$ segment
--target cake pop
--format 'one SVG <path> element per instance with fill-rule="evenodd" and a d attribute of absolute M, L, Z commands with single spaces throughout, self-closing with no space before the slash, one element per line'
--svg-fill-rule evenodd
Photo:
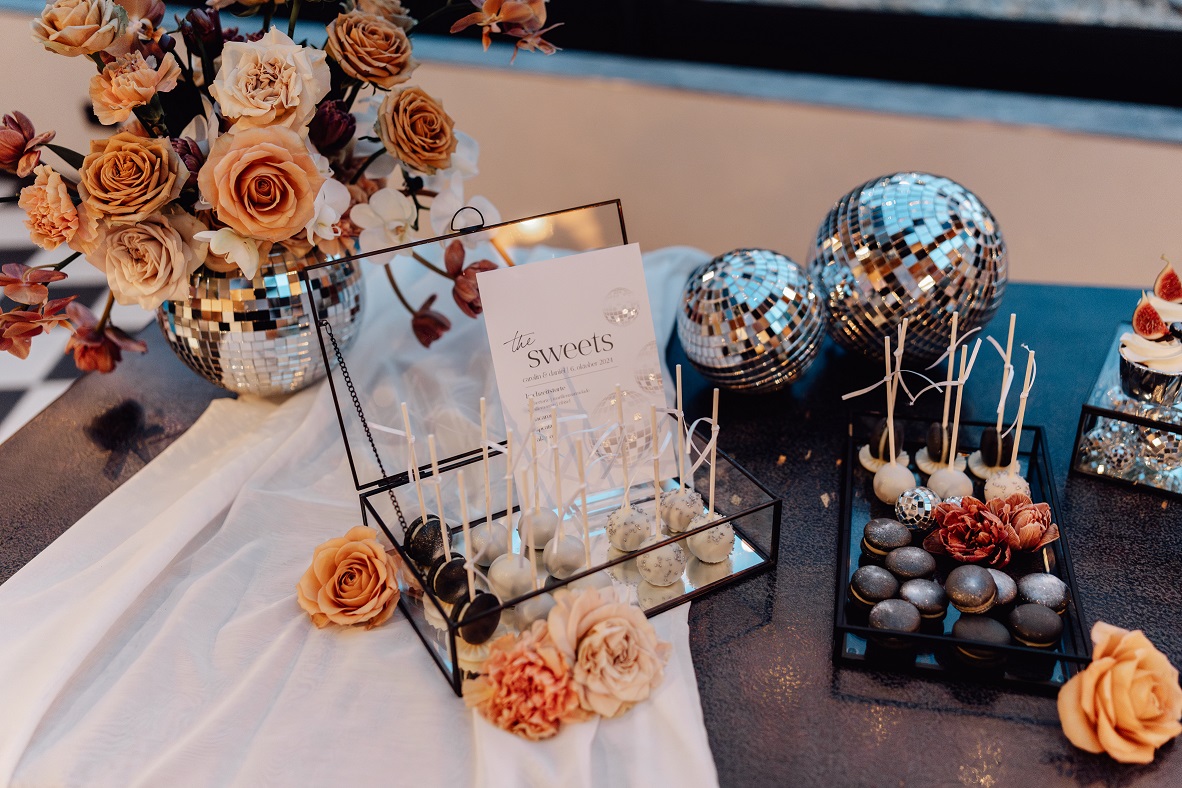
<path fill-rule="evenodd" d="M 702 512 L 704 503 L 700 494 L 690 486 L 686 486 L 685 457 L 686 453 L 681 370 L 681 365 L 676 365 L 676 385 L 677 439 L 678 488 L 662 495 L 660 501 L 661 516 L 670 532 L 677 533 L 685 531 L 693 518 Z"/>
<path fill-rule="evenodd" d="M 466 579 L 467 601 L 459 607 L 457 618 L 459 625 L 458 632 L 464 641 L 471 644 L 480 644 L 489 641 L 499 626 L 501 614 L 497 609 L 502 605 L 501 600 L 493 593 L 483 591 L 476 586 L 474 572 L 474 563 L 470 554 L 463 562 Z M 459 492 L 462 528 L 466 546 L 471 544 L 463 470 L 457 470 L 457 484 Z"/>
<path fill-rule="evenodd" d="M 928 481 L 927 487 L 942 499 L 972 495 L 973 491 L 973 483 L 964 472 L 956 468 L 953 463 L 948 463 L 933 472 Z M 957 392 L 950 447 L 950 457 L 955 458 L 959 427 L 959 421 L 961 413 L 964 387 L 967 377 L 967 362 L 968 348 L 961 348 L 960 374 L 957 385 Z"/>
<path fill-rule="evenodd" d="M 434 562 L 427 576 L 428 584 L 440 599 L 451 604 L 460 604 L 471 597 L 465 595 L 467 588 L 464 556 L 450 551 L 448 528 L 440 528 L 442 553 Z M 428 442 L 432 473 L 431 483 L 434 489 L 437 511 L 443 511 L 439 470 L 434 434 L 429 434 Z M 466 509 L 465 502 L 461 496 L 461 507 Z M 469 544 L 465 535 L 465 545 Z"/>
<path fill-rule="evenodd" d="M 556 407 L 551 416 L 554 445 L 554 462 L 555 496 L 561 513 L 555 535 L 547 542 L 543 551 L 543 562 L 548 573 L 555 578 L 564 579 L 580 571 L 585 565 L 586 552 L 583 541 L 576 535 L 564 532 L 563 524 L 565 520 L 565 509 L 561 483 L 561 458 L 559 450 L 559 423 Z"/>
<path fill-rule="evenodd" d="M 537 540 L 543 545 L 553 538 L 560 518 L 554 511 L 540 508 L 540 484 L 537 457 L 538 450 L 537 433 L 534 417 L 534 400 L 531 396 L 528 401 L 529 424 L 531 432 L 531 444 L 530 467 L 533 479 L 533 505 L 531 509 L 522 512 L 518 522 L 518 533 L 523 539 L 527 527 L 532 529 Z"/>
<path fill-rule="evenodd" d="M 446 528 L 439 516 L 429 513 L 426 508 L 419 474 L 412 430 L 407 406 L 405 402 L 400 404 L 407 441 L 409 472 L 416 494 L 420 513 L 408 526 L 404 538 L 403 547 L 410 560 L 424 570 L 432 566 L 436 559 L 445 554 L 443 547 L 442 531 Z"/>
<path fill-rule="evenodd" d="M 630 500 L 630 479 L 627 447 L 626 442 L 622 395 L 618 384 L 615 389 L 615 397 L 617 406 L 620 456 L 624 480 L 623 503 L 621 507 L 610 514 L 605 528 L 610 544 L 615 548 L 625 552 L 632 552 L 638 549 L 645 540 L 649 531 L 647 521 L 643 513 L 632 507 Z"/>
<path fill-rule="evenodd" d="M 637 566 L 643 578 L 648 582 L 657 586 L 668 586 L 681 578 L 687 559 L 681 543 L 674 542 L 638 556 Z M 642 544 L 642 548 L 660 543 L 665 538 L 660 532 L 660 520 L 659 503 L 654 503 L 649 536 Z M 659 449 L 655 441 L 657 425 L 656 408 L 651 406 L 651 420 L 654 437 L 653 484 L 655 490 L 660 490 Z M 715 415 L 717 412 L 717 389 L 715 389 Z"/>
<path fill-rule="evenodd" d="M 515 611 L 515 623 L 519 630 L 523 630 L 529 627 L 533 622 L 546 616 L 554 605 L 553 597 L 548 593 L 543 593 L 525 600 L 518 604 Z M 526 537 L 530 566 L 531 592 L 539 589 L 539 580 L 536 561 L 535 538 L 531 523 L 527 523 L 526 532 Z"/>
<path fill-rule="evenodd" d="M 875 473 L 873 481 L 873 489 L 875 494 L 882 502 L 893 505 L 902 493 L 916 486 L 916 479 L 910 468 L 897 462 L 894 417 L 894 412 L 898 383 L 901 377 L 900 368 L 908 320 L 904 319 L 900 329 L 896 363 L 893 373 L 890 340 L 889 336 L 885 338 L 885 356 L 887 399 L 887 429 L 890 460 L 882 465 Z"/>
<path fill-rule="evenodd" d="M 1009 322 L 1006 347 L 1003 357 L 1003 371 L 996 425 L 985 429 L 982 434 L 979 451 L 972 453 L 967 460 L 969 468 L 978 478 L 986 479 L 1006 469 L 1012 452 L 1013 438 L 1003 432 L 1005 407 L 1013 377 L 1012 348 L 1017 314 L 1011 313 Z"/>
<path fill-rule="evenodd" d="M 472 539 L 471 550 L 478 565 L 487 567 L 497 558 L 511 550 L 511 544 L 506 541 L 506 526 L 492 520 L 491 483 L 489 461 L 489 446 L 486 410 L 486 398 L 480 397 L 480 409 L 482 456 L 485 496 L 485 522 L 472 529 Z"/>
<path fill-rule="evenodd" d="M 488 570 L 489 582 L 496 594 L 504 600 L 512 600 L 532 590 L 529 562 L 521 555 L 512 551 L 512 529 L 506 528 L 506 553 L 494 560 Z M 510 523 L 514 511 L 513 498 L 513 434 L 511 430 L 507 433 L 506 448 L 506 523 Z M 525 542 L 522 540 L 523 551 Z"/>
<path fill-rule="evenodd" d="M 1031 489 L 1027 480 L 1019 474 L 1018 453 L 1025 409 L 1030 390 L 1033 384 L 1033 372 L 1035 368 L 1035 352 L 1029 349 L 1028 360 L 1023 387 L 1019 401 L 1019 409 L 1013 433 L 1012 450 L 1006 469 L 990 477 L 985 484 L 985 495 L 987 499 L 1008 497 L 1013 494 L 1030 495 Z"/>
<path fill-rule="evenodd" d="M 956 358 L 958 312 L 954 312 L 952 316 L 950 341 L 947 353 L 947 373 L 944 394 L 942 417 L 941 422 L 932 422 L 925 437 L 925 446 L 917 451 L 915 459 L 916 465 L 921 472 L 930 475 L 949 462 L 949 456 L 954 454 L 951 448 L 951 434 L 949 419 Z M 961 471 L 965 466 L 965 460 L 956 456 L 952 461 Z"/>
<path fill-rule="evenodd" d="M 577 469 L 579 477 L 581 502 L 580 511 L 580 516 L 582 528 L 585 565 L 589 567 L 593 565 L 591 554 L 591 539 L 590 535 L 586 477 L 584 456 L 586 447 L 581 440 L 579 448 L 576 452 Z M 607 571 L 601 570 L 575 580 L 571 584 L 572 588 L 580 589 L 595 588 L 609 588 L 613 585 L 612 580 Z"/>
<path fill-rule="evenodd" d="M 677 599 L 686 593 L 685 581 L 681 577 L 677 577 L 671 584 L 664 586 L 658 586 L 646 581 L 640 582 L 637 586 L 637 600 L 640 607 L 644 610 L 648 610 Z"/>
<path fill-rule="evenodd" d="M 689 551 L 700 561 L 713 564 L 726 561 L 733 551 L 735 534 L 730 521 L 689 536 L 686 540 Z M 716 469 L 718 422 L 718 400 L 716 389 L 712 417 L 712 435 L 710 464 L 709 501 L 706 513 L 697 516 L 690 523 L 690 530 L 715 522 L 720 517 L 715 510 Z"/>

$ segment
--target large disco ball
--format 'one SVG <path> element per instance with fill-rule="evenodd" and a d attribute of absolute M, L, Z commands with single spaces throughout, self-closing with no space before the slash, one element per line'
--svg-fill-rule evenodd
<path fill-rule="evenodd" d="M 790 259 L 774 251 L 759 249 L 738 249 L 718 257 L 694 271 L 684 287 L 682 307 L 677 318 L 677 332 L 689 360 L 711 383 L 734 390 L 776 391 L 802 376 L 814 360 L 824 339 L 825 317 L 823 308 L 804 270 Z"/>
<path fill-rule="evenodd" d="M 1007 251 L 997 220 L 974 194 L 949 178 L 907 171 L 867 181 L 838 200 L 819 227 L 809 261 L 809 271 L 830 317 L 829 332 L 843 347 L 882 359 L 884 336 L 892 335 L 905 317 L 909 319 L 905 355 L 913 361 L 932 361 L 946 350 L 950 337 L 952 313 L 959 312 L 959 333 L 986 323 L 998 309 L 1007 281 Z"/>

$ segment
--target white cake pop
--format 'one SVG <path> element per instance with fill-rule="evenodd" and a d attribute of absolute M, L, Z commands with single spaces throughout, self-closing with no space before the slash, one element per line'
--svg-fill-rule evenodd
<path fill-rule="evenodd" d="M 680 488 L 667 492 L 662 495 L 660 503 L 660 513 L 670 532 L 681 533 L 688 529 L 691 520 L 702 513 L 704 508 L 704 502 L 700 493 L 690 488 Z"/>
<path fill-rule="evenodd" d="M 557 530 L 560 519 L 556 513 L 551 510 L 535 508 L 521 513 L 517 526 L 519 535 L 523 540 L 531 527 L 537 543 L 543 544 L 553 538 Z"/>
<path fill-rule="evenodd" d="M 644 580 L 655 586 L 667 586 L 679 580 L 683 574 L 687 560 L 684 549 L 680 543 L 674 542 L 637 556 L 637 567 Z M 648 547 L 663 541 L 667 538 L 659 534 L 648 537 L 640 547 Z"/>
<path fill-rule="evenodd" d="M 690 536 L 686 540 L 689 550 L 695 557 L 704 562 L 713 564 L 725 561 L 733 553 L 735 534 L 731 523 L 727 522 Z M 702 526 L 719 519 L 719 515 L 715 513 L 711 515 L 704 514 L 697 517 L 690 523 L 690 530 Z"/>
<path fill-rule="evenodd" d="M 875 494 L 882 502 L 893 505 L 902 493 L 916 486 L 917 480 L 913 472 L 906 466 L 898 463 L 895 448 L 894 415 L 897 387 L 901 374 L 897 367 L 892 371 L 892 360 L 889 335 L 885 340 L 885 356 L 887 399 L 887 424 L 890 460 L 879 468 L 873 479 L 873 489 Z M 903 346 L 907 324 L 905 319 L 900 330 L 899 353 Z"/>
<path fill-rule="evenodd" d="M 636 565 L 636 559 L 632 558 L 608 567 L 604 570 L 610 575 L 613 580 L 625 585 L 635 585 L 643 580 Z M 628 555 L 627 551 L 621 551 L 609 545 L 605 556 L 608 561 L 614 560 L 622 556 Z"/>
<path fill-rule="evenodd" d="M 968 348 L 962 346 L 959 373 L 956 385 L 956 402 L 953 418 L 949 452 L 950 462 L 941 466 L 931 474 L 926 486 L 943 499 L 965 497 L 973 494 L 973 483 L 964 471 L 959 469 L 955 463 L 959 432 L 959 421 L 962 409 L 964 388 L 970 368 L 967 364 Z"/>
<path fill-rule="evenodd" d="M 1021 394 L 1017 419 L 1014 428 L 1014 439 L 1010 465 L 1003 471 L 986 480 L 985 489 L 986 499 L 1004 498 L 1014 494 L 1029 496 L 1031 491 L 1029 483 L 1019 474 L 1018 454 L 1026 404 L 1033 382 L 1033 375 L 1035 368 L 1035 354 L 1033 350 L 1029 352 L 1023 387 Z"/>
<path fill-rule="evenodd" d="M 522 555 L 512 551 L 512 531 L 505 527 L 506 541 L 506 552 L 494 560 L 489 567 L 488 572 L 489 583 L 495 593 L 503 600 L 512 600 L 534 589 L 530 562 Z M 506 522 L 510 520 L 513 509 L 513 435 L 511 431 L 507 434 L 506 447 Z M 526 540 L 521 540 L 523 553 Z"/>
<path fill-rule="evenodd" d="M 543 561 L 548 573 L 557 579 L 565 579 L 585 568 L 586 551 L 583 542 L 578 536 L 564 531 L 565 517 L 560 515 L 555 536 L 547 541 L 543 553 Z M 559 424 L 556 407 L 552 412 L 552 434 L 554 442 L 554 461 L 555 495 L 559 507 L 565 515 L 565 502 L 562 491 L 561 458 L 559 450 Z"/>
<path fill-rule="evenodd" d="M 647 582 L 641 582 L 637 587 L 637 600 L 641 608 L 647 610 L 680 597 L 685 594 L 686 590 L 685 582 L 681 577 L 677 577 L 674 582 L 666 586 L 657 586 Z"/>
<path fill-rule="evenodd" d="M 733 561 L 729 556 L 717 563 L 706 563 L 697 558 L 691 558 L 686 567 L 686 578 L 696 588 L 700 588 L 730 577 L 734 570 Z"/>
<path fill-rule="evenodd" d="M 584 590 L 593 588 L 598 589 L 610 588 L 614 586 L 612 579 L 606 570 L 597 572 L 575 580 L 569 584 L 572 589 Z"/>
<path fill-rule="evenodd" d="M 616 510 L 609 515 L 606 526 L 606 532 L 611 546 L 623 552 L 633 552 L 638 549 L 649 534 L 648 519 L 640 509 L 629 507 Z"/>
<path fill-rule="evenodd" d="M 507 550 L 506 543 L 507 532 L 505 526 L 498 522 L 488 522 L 477 526 L 471 530 L 472 544 L 471 548 L 475 555 L 474 559 L 477 564 L 484 567 L 488 567 L 498 558 L 506 554 Z"/>
<path fill-rule="evenodd" d="M 514 616 L 515 624 L 520 631 L 527 629 L 536 621 L 545 618 L 555 605 L 555 601 L 551 593 L 543 593 L 520 603 L 515 607 Z"/>

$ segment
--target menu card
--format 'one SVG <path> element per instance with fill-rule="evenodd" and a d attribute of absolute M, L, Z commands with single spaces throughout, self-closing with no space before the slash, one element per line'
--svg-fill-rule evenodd
<path fill-rule="evenodd" d="M 553 409 L 558 409 L 564 459 L 574 450 L 571 437 L 586 437 L 588 449 L 600 442 L 598 454 L 592 457 L 594 488 L 623 487 L 624 480 L 619 455 L 616 386 L 621 390 L 632 484 L 652 482 L 651 407 L 667 408 L 660 362 L 639 247 L 633 244 L 479 273 L 478 283 L 505 421 L 518 446 L 529 437 L 528 400 L 534 398 L 534 428 L 548 438 Z M 658 411 L 658 445 L 664 445 L 662 475 L 675 474 L 674 452 L 667 449 L 673 420 Z M 539 475 L 543 492 L 551 489 L 553 458 Z M 572 478 L 574 462 L 563 459 L 563 478 Z M 564 497 L 569 498 L 574 487 L 564 486 Z"/>

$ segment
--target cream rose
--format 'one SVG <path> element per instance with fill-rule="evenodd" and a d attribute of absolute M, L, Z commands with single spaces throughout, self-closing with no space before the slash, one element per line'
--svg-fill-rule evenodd
<path fill-rule="evenodd" d="M 102 72 L 91 78 L 89 92 L 96 116 L 101 123 L 108 125 L 120 123 L 128 119 L 135 108 L 148 104 L 157 92 L 168 92 L 175 88 L 181 75 L 179 65 L 171 53 L 166 54 L 158 69 L 155 57 L 144 58 L 138 51 L 117 57 L 115 61 L 107 65 Z"/>
<path fill-rule="evenodd" d="M 335 60 L 346 74 L 361 81 L 386 89 L 407 81 L 418 64 L 413 57 L 410 40 L 402 28 L 385 18 L 357 11 L 339 15 L 327 28 L 328 36 L 324 48 L 326 53 Z"/>
<path fill-rule="evenodd" d="M 137 305 L 150 310 L 157 308 L 163 301 L 186 298 L 188 292 L 190 275 L 204 262 L 205 245 L 194 241 L 193 235 L 206 229 L 197 219 L 178 210 L 167 214 L 155 214 L 134 225 L 116 225 L 106 228 L 90 261 L 105 273 L 113 295 L 120 304 Z"/>
<path fill-rule="evenodd" d="M 399 591 L 395 565 L 376 539 L 377 533 L 371 528 L 360 526 L 351 529 L 345 536 L 326 541 L 315 549 L 312 563 L 297 584 L 297 601 L 319 628 L 331 622 L 342 625 L 364 624 L 367 630 L 389 619 L 398 601 Z"/>
<path fill-rule="evenodd" d="M 200 192 L 215 210 L 218 220 L 244 236 L 275 242 L 284 241 L 304 229 L 315 214 L 315 200 L 324 181 L 308 148 L 298 134 L 282 126 L 247 130 L 218 137 L 198 177 Z"/>
<path fill-rule="evenodd" d="M 330 71 L 323 51 L 298 45 L 274 26 L 258 42 L 227 42 L 223 50 L 220 68 L 209 90 L 219 104 L 223 115 L 234 122 L 232 132 L 257 127 L 280 125 L 301 132 L 314 115 L 317 105 L 330 89 Z"/>
<path fill-rule="evenodd" d="M 108 47 L 123 33 L 127 25 L 127 13 L 112 0 L 57 0 L 45 6 L 39 17 L 32 22 L 33 38 L 51 51 L 68 56 L 89 55 L 102 51 Z"/>
<path fill-rule="evenodd" d="M 429 175 L 450 166 L 452 153 L 456 150 L 457 140 L 454 131 L 454 120 L 444 112 L 442 105 L 418 87 L 412 86 L 389 92 L 379 107 L 376 130 L 388 153 L 416 171 Z"/>
<path fill-rule="evenodd" d="M 26 213 L 25 225 L 29 230 L 31 240 L 44 249 L 51 250 L 71 240 L 78 231 L 79 223 L 78 212 L 72 201 L 68 190 L 60 175 L 46 164 L 35 168 L 36 177 L 35 182 L 21 190 L 18 204 Z"/>
<path fill-rule="evenodd" d="M 189 174 L 167 138 L 144 138 L 130 132 L 122 132 L 104 140 L 91 141 L 91 153 L 86 156 L 82 165 L 78 187 L 84 203 L 92 214 L 115 224 L 141 222 L 178 196 Z"/>
<path fill-rule="evenodd" d="M 555 645 L 572 665 L 572 678 L 578 692 L 581 707 L 605 717 L 615 717 L 649 697 L 662 680 L 664 666 L 671 652 L 671 645 L 659 640 L 650 622 L 639 608 L 624 601 L 613 591 L 589 589 L 581 592 L 558 591 L 555 595 L 556 604 L 548 616 L 549 633 Z"/>
<path fill-rule="evenodd" d="M 1064 733 L 1075 746 L 1093 753 L 1107 752 L 1115 760 L 1125 763 L 1149 763 L 1154 759 L 1155 749 L 1182 733 L 1182 690 L 1179 686 L 1179 673 L 1140 631 L 1129 631 L 1097 621 L 1091 633 L 1094 647 L 1091 665 L 1063 685 L 1058 696 L 1058 710 Z"/>

